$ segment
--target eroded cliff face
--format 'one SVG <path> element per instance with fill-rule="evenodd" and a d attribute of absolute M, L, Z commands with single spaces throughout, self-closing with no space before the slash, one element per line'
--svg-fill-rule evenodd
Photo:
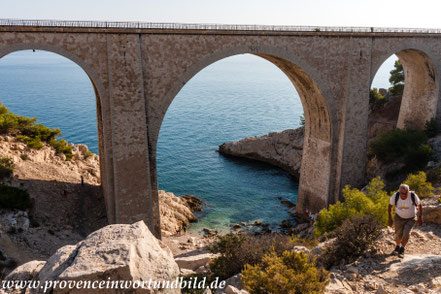
<path fill-rule="evenodd" d="M 272 132 L 267 135 L 259 137 L 250 137 L 234 142 L 225 143 L 219 146 L 219 152 L 223 154 L 234 156 L 247 158 L 262 161 L 282 168 L 286 170 L 295 177 L 299 178 L 302 158 L 304 133 L 304 126 L 297 129 L 290 129 L 280 132 Z"/>

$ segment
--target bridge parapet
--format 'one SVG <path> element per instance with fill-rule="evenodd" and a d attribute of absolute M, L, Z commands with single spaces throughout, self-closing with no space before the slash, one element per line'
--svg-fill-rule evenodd
<path fill-rule="evenodd" d="M 431 28 L 398 28 L 376 27 L 355 27 L 333 26 L 297 26 L 275 25 L 258 25 L 236 24 L 193 23 L 167 23 L 145 22 L 107 21 L 87 21 L 53 20 L 42 20 L 0 19 L 0 27 L 5 27 L 16 28 L 20 27 L 43 28 L 73 28 L 77 29 L 81 28 L 88 29 L 113 29 L 132 30 L 137 33 L 141 30 L 154 31 L 198 31 L 223 32 L 227 31 L 245 33 L 245 32 L 262 33 L 319 33 L 366 34 L 392 34 L 441 34 L 441 29 Z"/>

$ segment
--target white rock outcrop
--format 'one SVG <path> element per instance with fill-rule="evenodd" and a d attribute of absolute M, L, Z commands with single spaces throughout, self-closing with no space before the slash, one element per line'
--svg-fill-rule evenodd
<path fill-rule="evenodd" d="M 203 252 L 199 253 L 197 251 L 193 252 L 188 253 L 190 254 L 186 254 L 179 256 L 175 256 L 175 260 L 180 268 L 195 271 L 202 266 L 203 266 L 207 265 L 210 261 L 216 257 L 217 255 L 207 252 Z"/>
<path fill-rule="evenodd" d="M 262 161 L 282 168 L 299 178 L 302 159 L 304 132 L 304 126 L 296 129 L 290 129 L 279 132 L 272 132 L 267 135 L 259 137 L 250 137 L 234 142 L 225 143 L 219 146 L 219 153 Z"/>
<path fill-rule="evenodd" d="M 125 224 L 110 225 L 92 233 L 85 239 L 75 245 L 68 245 L 61 248 L 52 256 L 48 260 L 35 276 L 41 283 L 52 280 L 65 281 L 136 281 L 147 281 L 152 280 L 152 282 L 168 281 L 172 283 L 179 275 L 179 268 L 169 248 L 153 236 L 143 221 L 140 221 L 131 225 Z M 178 288 L 151 289 L 134 288 L 124 290 L 115 288 L 95 289 L 61 289 L 53 286 L 52 293 L 119 293 L 127 291 L 131 293 L 181 293 Z M 30 266 L 21 266 L 10 274 L 15 276 L 26 275 Z M 37 268 L 35 265 L 30 268 Z"/>
<path fill-rule="evenodd" d="M 197 219 L 192 210 L 187 199 L 183 197 L 176 197 L 173 193 L 160 190 L 158 192 L 160 212 L 160 216 L 162 235 L 165 236 L 169 236 L 185 232 L 186 227 L 192 222 L 196 222 Z"/>

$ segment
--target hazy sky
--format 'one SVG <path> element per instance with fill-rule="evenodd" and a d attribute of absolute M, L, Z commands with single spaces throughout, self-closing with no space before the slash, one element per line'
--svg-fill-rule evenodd
<path fill-rule="evenodd" d="M 399 1 L 381 0 L 360 1 L 348 0 L 266 0 L 223 0 L 219 1 L 203 0 L 58 0 L 0 0 L 0 18 L 39 19 L 94 20 L 108 20 L 162 22 L 211 23 L 255 24 L 282 25 L 343 26 L 372 26 L 441 28 L 441 0 L 403 0 Z"/>

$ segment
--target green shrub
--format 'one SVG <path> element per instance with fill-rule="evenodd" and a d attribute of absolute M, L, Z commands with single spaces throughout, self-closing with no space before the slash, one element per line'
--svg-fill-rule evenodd
<path fill-rule="evenodd" d="M 383 190 L 384 184 L 380 177 L 372 179 L 366 189 L 368 191 L 365 193 L 355 188 L 351 189 L 348 185 L 342 190 L 344 201 L 329 205 L 329 207 L 321 210 L 318 215 L 315 224 L 316 228 L 315 233 L 317 235 L 321 235 L 326 232 L 331 232 L 341 225 L 345 220 L 357 215 L 373 215 L 378 221 L 386 227 L 388 220 L 387 210 L 390 197 L 388 193 Z"/>
<path fill-rule="evenodd" d="M 301 126 L 305 126 L 306 122 L 305 118 L 304 113 L 301 115 L 300 116 L 300 124 Z"/>
<path fill-rule="evenodd" d="M 289 240 L 293 247 L 294 246 L 303 246 L 309 249 L 311 249 L 317 246 L 319 242 L 314 238 L 301 238 L 300 235 L 295 235 L 291 236 L 290 240 Z"/>
<path fill-rule="evenodd" d="M 2 114 L 4 115 L 0 115 L 0 133 L 2 134 L 6 134 L 12 131 L 12 130 L 16 130 L 18 125 L 17 126 L 17 121 L 15 117 L 15 115 L 11 114 Z"/>
<path fill-rule="evenodd" d="M 389 93 L 390 91 L 392 95 L 401 96 L 403 95 L 404 88 L 405 82 L 405 78 L 403 66 L 399 60 L 396 60 L 394 64 L 394 69 L 390 71 L 391 77 L 390 75 L 389 82 L 393 85 L 391 86 L 393 87 L 389 88 Z"/>
<path fill-rule="evenodd" d="M 436 121 L 435 118 L 433 118 L 429 120 L 425 123 L 425 131 L 426 135 L 430 138 L 434 137 L 438 134 L 440 130 Z"/>
<path fill-rule="evenodd" d="M 264 255 L 261 263 L 254 265 L 246 265 L 242 273 L 241 280 L 246 290 L 252 293 L 260 294 L 261 293 L 276 293 L 280 294 L 301 293 L 305 294 L 312 293 L 322 293 L 329 280 L 329 274 L 326 270 L 317 267 L 315 259 L 309 258 L 304 252 L 285 251 L 279 256 L 275 251 L 271 251 Z"/>
<path fill-rule="evenodd" d="M 23 135 L 17 135 L 17 139 L 24 142 L 30 148 L 36 149 L 40 149 L 43 148 L 44 145 L 42 143 L 40 138 L 39 137 L 35 138 L 31 138 Z"/>
<path fill-rule="evenodd" d="M 433 195 L 434 188 L 430 182 L 427 182 L 427 176 L 425 172 L 421 171 L 415 174 L 409 174 L 404 183 L 410 186 L 410 190 L 416 191 L 414 192 L 421 198 L 428 197 Z"/>
<path fill-rule="evenodd" d="M 92 156 L 94 154 L 89 150 L 84 154 L 84 158 L 86 159 Z"/>
<path fill-rule="evenodd" d="M 61 153 L 65 154 L 66 158 L 66 160 L 71 160 L 73 156 L 72 149 L 72 147 L 68 145 L 67 141 L 63 139 L 62 140 L 58 140 L 54 138 L 52 138 L 49 143 L 49 144 L 55 148 L 57 153 Z"/>
<path fill-rule="evenodd" d="M 27 191 L 16 187 L 8 186 L 0 183 L 0 208 L 14 209 L 18 209 L 23 210 L 30 208 L 32 206 L 32 202 L 29 195 Z"/>
<path fill-rule="evenodd" d="M 29 156 L 26 154 L 21 154 L 20 157 L 22 160 L 29 160 Z"/>
<path fill-rule="evenodd" d="M 375 216 L 371 215 L 354 215 L 345 220 L 341 226 L 336 229 L 335 234 L 336 239 L 325 247 L 319 258 L 320 263 L 328 267 L 339 264 L 343 259 L 348 262 L 350 262 L 368 251 L 373 249 L 373 246 L 376 240 L 380 237 L 382 226 Z"/>
<path fill-rule="evenodd" d="M 29 148 L 40 149 L 44 146 L 42 142 L 46 142 L 53 146 L 56 149 L 57 153 L 62 153 L 66 155 L 66 160 L 70 160 L 73 156 L 71 148 L 64 139 L 58 141 L 57 137 L 62 135 L 60 129 L 56 128 L 52 129 L 47 127 L 42 124 L 36 123 L 37 118 L 32 118 L 16 115 L 10 111 L 4 105 L 0 103 L 0 133 L 4 134 L 8 133 L 16 135 L 16 138 L 26 143 Z"/>
<path fill-rule="evenodd" d="M 374 89 L 370 89 L 369 96 L 369 105 L 371 110 L 373 110 L 379 107 L 385 103 L 386 102 L 386 98 L 382 95 L 379 93 L 377 88 L 372 88 Z"/>
<path fill-rule="evenodd" d="M 392 95 L 397 96 L 402 96 L 404 91 L 404 86 L 406 85 L 399 83 L 401 84 L 397 84 L 389 88 L 388 90 Z"/>
<path fill-rule="evenodd" d="M 0 115 L 4 115 L 8 113 L 8 111 L 9 111 L 7 107 L 5 107 L 0 101 Z"/>
<path fill-rule="evenodd" d="M 402 172 L 412 172 L 424 168 L 430 160 L 433 154 L 433 150 L 427 144 L 428 138 L 424 131 L 418 130 L 405 130 L 397 128 L 386 132 L 381 135 L 369 145 L 369 157 L 374 155 L 383 162 L 403 161 L 405 165 Z"/>
<path fill-rule="evenodd" d="M 14 168 L 14 164 L 12 160 L 8 157 L 1 157 L 0 160 L 0 179 L 3 179 L 9 177 L 13 174 Z"/>
<path fill-rule="evenodd" d="M 290 249 L 294 246 L 290 242 L 288 236 L 277 234 L 269 234 L 256 236 L 247 234 L 242 234 L 230 233 L 223 236 L 220 236 L 218 241 L 207 248 L 213 253 L 220 253 L 220 256 L 212 260 L 209 265 L 210 269 L 213 274 L 221 279 L 225 279 L 241 272 L 245 265 L 246 264 L 254 265 L 261 261 L 262 257 L 271 250 L 272 246 L 279 255 L 285 250 Z"/>

